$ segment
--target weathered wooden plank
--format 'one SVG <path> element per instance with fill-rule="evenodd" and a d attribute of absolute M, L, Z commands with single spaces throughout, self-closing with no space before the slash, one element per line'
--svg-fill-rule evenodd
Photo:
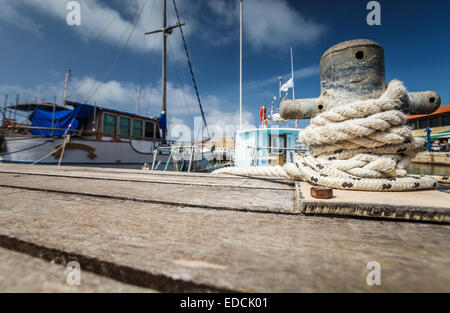
<path fill-rule="evenodd" d="M 435 190 L 430 190 L 410 192 L 396 192 L 388 193 L 334 190 L 334 197 L 331 199 L 324 199 L 318 200 L 313 198 L 310 193 L 311 184 L 303 182 L 296 183 L 298 207 L 302 214 L 337 215 L 376 218 L 383 218 L 401 220 L 408 220 L 428 222 L 450 223 L 450 186 L 441 185 Z"/>
<path fill-rule="evenodd" d="M 246 177 L 231 175 L 222 175 L 218 176 L 207 173 L 200 173 L 194 172 L 190 173 L 170 171 L 154 171 L 134 169 L 112 168 L 88 167 L 64 166 L 59 167 L 51 165 L 30 165 L 6 163 L 0 163 L 0 171 L 6 170 L 19 171 L 49 171 L 53 173 L 65 173 L 78 171 L 88 173 L 95 173 L 99 174 L 102 173 L 125 174 L 139 174 L 145 176 L 179 177 L 200 178 L 209 178 L 220 177 L 220 180 L 236 180 L 249 179 Z M 279 178 L 274 178 L 273 181 L 285 182 L 285 179 Z"/>
<path fill-rule="evenodd" d="M 75 178 L 87 178 L 124 181 L 141 182 L 147 182 L 163 184 L 170 183 L 180 185 L 185 185 L 227 187 L 249 188 L 256 189 L 291 190 L 294 188 L 294 184 L 287 181 L 278 179 L 256 178 L 250 178 L 230 176 L 225 177 L 208 174 L 203 174 L 202 176 L 190 175 L 174 175 L 160 174 L 160 172 L 138 171 L 137 170 L 119 171 L 114 170 L 108 171 L 89 171 L 79 168 L 66 169 L 45 167 L 11 167 L 0 166 L 0 174 L 20 174 Z"/>
<path fill-rule="evenodd" d="M 195 206 L 213 209 L 238 210 L 264 212 L 273 212 L 294 214 L 294 190 L 276 190 L 246 189 L 230 187 L 204 186 L 197 186 L 185 185 L 181 187 L 176 184 L 157 184 L 146 182 L 117 181 L 113 180 L 109 181 L 90 179 L 77 179 L 62 177 L 43 176 L 20 174 L 8 174 L 2 173 L 0 177 L 0 186 L 51 191 L 74 194 L 80 194 L 104 197 L 113 197 L 122 199 L 173 204 L 188 206 Z"/>
<path fill-rule="evenodd" d="M 353 292 L 367 291 L 380 292 L 412 292 L 450 291 L 450 226 L 445 225 L 410 223 L 396 223 L 351 219 L 341 219 L 287 215 L 275 215 L 198 209 L 150 203 L 143 203 L 79 196 L 0 188 L 0 237 L 15 238 L 48 249 L 89 257 L 92 262 L 106 262 L 106 268 L 116 265 L 141 271 L 141 276 L 149 279 L 153 277 L 167 278 L 166 283 L 177 285 L 183 282 L 218 290 L 269 292 L 323 292 L 330 291 Z M 367 266 L 368 261 L 377 261 L 381 264 L 382 282 L 381 287 L 370 287 L 366 284 Z"/>
<path fill-rule="evenodd" d="M 41 259 L 31 257 L 31 256 L 2 248 L 0 248 L 0 293 L 63 293 L 94 293 L 151 293 L 156 291 L 150 289 L 142 288 L 126 284 L 85 271 L 81 271 L 81 280 L 79 286 L 71 286 L 65 282 L 65 267 L 61 265 L 49 263 Z"/>

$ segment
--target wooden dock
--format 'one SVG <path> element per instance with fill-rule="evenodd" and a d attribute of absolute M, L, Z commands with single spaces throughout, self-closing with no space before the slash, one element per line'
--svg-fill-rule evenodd
<path fill-rule="evenodd" d="M 422 152 L 417 155 L 412 161 L 414 163 L 433 165 L 440 165 L 449 166 L 450 164 L 450 153 L 446 152 Z"/>
<path fill-rule="evenodd" d="M 0 291 L 77 292 L 450 292 L 450 286 L 450 189 L 442 185 L 438 190 L 409 193 L 362 193 L 335 191 L 335 198 L 324 202 L 309 198 L 309 185 L 302 183 L 293 184 L 284 180 L 210 175 L 206 174 L 152 173 L 148 171 L 66 167 L 26 166 L 0 164 Z M 79 261 L 82 271 L 82 284 L 76 288 L 64 283 L 65 264 L 71 261 Z M 367 265 L 372 260 L 381 264 L 381 286 L 370 286 L 366 283 Z"/>

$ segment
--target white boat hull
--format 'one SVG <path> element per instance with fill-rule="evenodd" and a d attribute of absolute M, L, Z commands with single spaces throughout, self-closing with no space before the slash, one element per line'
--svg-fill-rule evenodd
<path fill-rule="evenodd" d="M 140 146 L 148 145 L 144 150 L 139 151 L 134 147 L 135 143 L 127 142 L 102 141 L 79 139 L 72 139 L 64 152 L 61 165 L 101 166 L 106 167 L 141 167 L 145 162 L 151 167 L 153 160 L 153 143 L 149 142 L 141 142 Z M 58 164 L 61 150 L 55 154 L 54 151 L 64 143 L 64 139 L 60 138 L 30 137 L 22 137 L 6 136 L 6 147 L 7 151 L 0 157 L 0 161 L 10 163 L 32 164 L 48 155 L 50 155 L 39 163 L 49 165 Z M 157 155 L 155 162 L 167 163 L 168 155 Z"/>

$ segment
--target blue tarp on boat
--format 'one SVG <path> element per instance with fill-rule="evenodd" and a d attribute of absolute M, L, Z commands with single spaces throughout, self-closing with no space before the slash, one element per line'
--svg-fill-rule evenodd
<path fill-rule="evenodd" d="M 81 122 L 94 114 L 95 109 L 92 105 L 77 104 L 74 110 L 70 110 L 58 111 L 54 113 L 54 120 L 52 123 L 53 111 L 46 111 L 38 109 L 35 110 L 32 115 L 32 127 L 49 128 L 64 129 L 64 130 L 38 129 L 32 129 L 30 134 L 38 136 L 55 136 L 59 137 L 66 134 L 68 130 L 75 130 L 79 128 Z"/>

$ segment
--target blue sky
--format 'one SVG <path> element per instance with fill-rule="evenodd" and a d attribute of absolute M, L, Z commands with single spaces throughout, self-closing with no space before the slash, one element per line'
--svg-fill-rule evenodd
<path fill-rule="evenodd" d="M 448 17 L 450 2 L 445 0 L 418 1 L 397 0 L 381 1 L 382 26 L 369 26 L 366 22 L 368 1 L 354 0 L 337 1 L 325 0 L 308 1 L 280 0 L 245 0 L 244 82 L 244 118 L 246 124 L 257 124 L 259 108 L 262 104 L 270 105 L 272 97 L 278 93 L 277 77 L 281 75 L 287 79 L 290 71 L 290 46 L 294 48 L 297 98 L 317 97 L 320 93 L 319 62 L 322 53 L 333 45 L 346 40 L 365 38 L 377 41 L 385 48 L 387 80 L 401 79 L 410 91 L 433 90 L 439 92 L 445 105 L 450 102 L 450 21 Z M 106 75 L 120 48 L 93 77 L 88 76 L 119 41 L 123 43 L 132 30 L 133 20 L 144 0 L 81 0 L 81 26 L 68 26 L 66 22 L 66 0 L 0 0 L 0 98 L 9 93 L 10 99 L 19 93 L 22 101 L 36 98 L 52 101 L 55 95 L 60 102 L 62 97 L 64 74 L 69 67 L 73 69 L 73 79 L 69 92 L 72 100 L 83 101 L 99 86 L 98 91 L 89 99 L 99 105 L 134 112 L 138 87 L 144 89 L 139 113 L 154 116 L 160 112 L 161 35 L 144 36 L 144 32 L 160 28 L 162 21 L 162 0 L 147 0 L 141 18 L 122 55 L 110 75 Z M 188 25 L 184 28 L 208 122 L 222 126 L 239 124 L 239 27 L 238 0 L 177 0 L 181 17 Z M 169 91 L 168 109 L 170 123 L 192 125 L 194 116 L 199 114 L 194 91 L 190 78 L 180 36 L 177 30 L 169 39 L 169 62 L 168 69 Z M 168 0 L 170 24 L 176 23 L 172 0 Z"/>

